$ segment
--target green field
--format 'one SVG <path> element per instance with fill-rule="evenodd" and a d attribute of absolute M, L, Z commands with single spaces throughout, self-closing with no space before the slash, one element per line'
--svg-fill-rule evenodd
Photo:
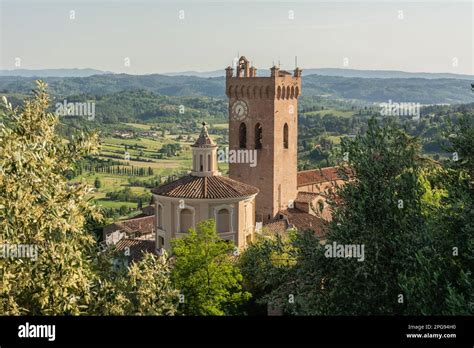
<path fill-rule="evenodd" d="M 79 182 L 84 180 L 93 187 L 95 179 L 99 178 L 101 186 L 87 196 L 94 202 L 105 208 L 118 208 L 122 206 L 137 208 L 137 202 L 114 201 L 106 198 L 106 193 L 120 191 L 129 186 L 133 193 L 139 194 L 150 193 L 150 189 L 139 186 L 130 186 L 129 179 L 141 181 L 151 180 L 159 177 L 163 180 L 172 175 L 179 175 L 187 172 L 191 169 L 192 163 L 191 147 L 193 141 L 178 139 L 178 135 L 168 135 L 156 137 L 148 136 L 137 136 L 133 138 L 120 138 L 112 136 L 101 136 L 100 141 L 100 154 L 96 157 L 103 160 L 110 160 L 118 162 L 114 167 L 129 168 L 152 168 L 154 175 L 137 176 L 113 174 L 98 172 L 86 172 L 73 178 L 71 182 Z M 180 144 L 182 150 L 174 156 L 169 157 L 164 154 L 162 159 L 155 158 L 158 154 L 160 149 L 167 144 Z M 132 123 L 122 123 L 118 128 L 124 125 L 131 127 L 137 132 L 150 130 L 151 126 L 146 124 Z M 228 163 L 219 163 L 219 168 L 224 175 L 228 172 Z M 217 129 L 227 129 L 227 123 L 212 125 Z M 219 135 L 211 135 L 212 139 L 218 139 Z M 191 134 L 195 140 L 199 133 Z M 130 159 L 126 160 L 125 155 L 127 151 Z M 149 203 L 144 201 L 144 205 Z M 136 160 L 139 156 L 140 160 Z"/>
<path fill-rule="evenodd" d="M 338 117 L 352 117 L 355 113 L 355 111 L 351 110 L 328 109 L 327 109 L 322 110 L 306 112 L 305 111 L 304 115 L 309 116 L 324 116 L 328 114 L 331 114 Z"/>

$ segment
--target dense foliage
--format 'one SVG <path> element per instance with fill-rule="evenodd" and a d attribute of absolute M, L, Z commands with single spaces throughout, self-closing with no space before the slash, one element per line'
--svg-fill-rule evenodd
<path fill-rule="evenodd" d="M 381 126 L 374 120 L 370 120 L 367 134 L 342 141 L 342 154 L 347 154 L 349 167 L 341 166 L 341 174 L 352 179 L 338 191 L 338 205 L 334 206 L 333 219 L 328 229 L 325 245 L 310 231 L 292 235 L 288 241 L 270 239 L 257 243 L 245 251 L 241 258 L 244 282 L 263 303 L 267 303 L 289 314 L 320 315 L 415 314 L 433 315 L 474 314 L 472 274 L 474 253 L 473 242 L 473 136 L 474 128 L 471 115 L 463 118 L 450 129 L 449 150 L 458 155 L 443 165 L 420 157 L 418 140 L 409 136 L 392 123 Z M 326 247 L 334 244 L 365 246 L 363 258 L 328 256 Z M 287 265 L 272 261 L 272 254 L 286 255 Z"/>
<path fill-rule="evenodd" d="M 223 315 L 235 314 L 241 304 L 250 297 L 250 293 L 241 290 L 242 275 L 233 258 L 234 246 L 220 238 L 217 234 L 214 220 L 206 220 L 199 223 L 196 231 L 190 229 L 186 237 L 172 240 L 172 251 L 175 258 L 172 273 L 173 285 L 180 290 L 183 300 L 178 308 L 180 313 L 187 315 Z"/>
<path fill-rule="evenodd" d="M 26 100 L 24 107 L 14 109 L 7 102 L 5 112 L 6 123 L 0 126 L 0 243 L 2 250 L 0 261 L 0 315 L 71 315 L 96 314 L 173 314 L 175 310 L 176 292 L 170 285 L 169 264 L 164 260 L 150 255 L 129 267 L 119 267 L 121 274 L 114 272 L 117 267 L 117 259 L 112 250 L 101 252 L 92 232 L 94 222 L 102 220 L 98 210 L 84 198 L 91 188 L 84 183 L 68 185 L 65 175 L 82 156 L 97 153 L 98 147 L 97 134 L 79 134 L 66 143 L 54 130 L 59 121 L 56 115 L 47 112 L 49 100 L 44 83 L 39 82 L 34 98 Z"/>

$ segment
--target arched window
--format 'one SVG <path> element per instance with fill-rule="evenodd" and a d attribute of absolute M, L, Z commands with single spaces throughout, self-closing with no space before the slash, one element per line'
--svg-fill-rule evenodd
<path fill-rule="evenodd" d="M 200 158 L 200 171 L 202 172 L 204 168 L 203 161 L 203 156 L 201 153 Z"/>
<path fill-rule="evenodd" d="M 163 229 L 163 206 L 160 204 L 158 204 L 158 228 Z"/>
<path fill-rule="evenodd" d="M 193 228 L 193 212 L 189 209 L 185 208 L 187 209 L 182 209 L 180 212 L 180 228 L 179 232 L 182 233 L 186 233 L 191 228 Z"/>
<path fill-rule="evenodd" d="M 289 146 L 288 139 L 288 132 L 289 132 L 287 123 L 285 123 L 283 130 L 283 145 L 285 149 L 288 149 L 288 144 Z"/>
<path fill-rule="evenodd" d="M 255 126 L 255 149 L 261 149 L 262 147 L 262 127 L 260 123 L 257 123 Z"/>
<path fill-rule="evenodd" d="M 206 170 L 211 171 L 211 156 L 209 153 L 207 159 L 208 163 L 207 163 L 208 165 L 208 169 Z"/>
<path fill-rule="evenodd" d="M 278 86 L 277 91 L 277 99 L 280 99 L 281 95 L 281 88 L 282 87 Z"/>
<path fill-rule="evenodd" d="M 230 214 L 228 210 L 229 209 L 222 208 L 224 209 L 220 209 L 217 213 L 217 232 L 220 233 L 230 232 L 231 231 L 230 224 Z"/>
<path fill-rule="evenodd" d="M 245 123 L 241 123 L 239 129 L 239 147 L 242 148 L 246 148 L 247 144 L 247 129 Z"/>

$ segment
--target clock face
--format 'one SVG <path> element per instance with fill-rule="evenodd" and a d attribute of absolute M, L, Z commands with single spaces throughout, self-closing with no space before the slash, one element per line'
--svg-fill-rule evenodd
<path fill-rule="evenodd" d="M 231 108 L 231 113 L 232 117 L 236 120 L 241 121 L 247 117 L 248 113 L 248 107 L 245 101 L 241 100 L 236 100 L 238 101 L 234 102 Z"/>

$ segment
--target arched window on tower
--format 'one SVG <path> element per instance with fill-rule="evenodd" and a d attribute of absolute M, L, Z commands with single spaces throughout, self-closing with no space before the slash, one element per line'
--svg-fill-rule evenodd
<path fill-rule="evenodd" d="M 262 127 L 260 123 L 257 123 L 255 126 L 255 149 L 262 149 Z"/>
<path fill-rule="evenodd" d="M 203 157 L 202 153 L 200 156 L 200 171 L 202 172 L 204 168 Z"/>
<path fill-rule="evenodd" d="M 288 141 L 288 134 L 289 132 L 287 123 L 285 123 L 283 130 L 283 145 L 285 149 L 288 149 L 289 142 Z"/>
<path fill-rule="evenodd" d="M 212 155 L 208 154 L 207 159 L 207 168 L 208 166 L 207 170 L 210 171 L 211 171 L 211 162 L 212 164 L 211 160 L 211 156 Z"/>
<path fill-rule="evenodd" d="M 239 147 L 242 149 L 247 147 L 247 129 L 245 123 L 241 123 L 239 129 Z"/>

